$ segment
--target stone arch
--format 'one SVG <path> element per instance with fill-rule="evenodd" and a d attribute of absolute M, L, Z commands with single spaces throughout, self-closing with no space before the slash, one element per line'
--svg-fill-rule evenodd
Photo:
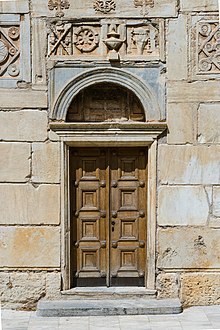
<path fill-rule="evenodd" d="M 154 94 L 151 90 L 149 86 L 145 83 L 138 77 L 133 74 L 127 72 L 117 68 L 100 68 L 89 70 L 79 75 L 66 85 L 59 95 L 54 107 L 52 110 L 51 118 L 55 120 L 61 120 L 65 121 L 68 110 L 71 103 L 74 97 L 82 90 L 92 85 L 100 83 L 112 83 L 117 84 L 130 90 L 136 95 L 143 107 L 145 113 L 145 117 L 146 121 L 156 120 L 160 120 L 160 109 L 156 98 Z"/>

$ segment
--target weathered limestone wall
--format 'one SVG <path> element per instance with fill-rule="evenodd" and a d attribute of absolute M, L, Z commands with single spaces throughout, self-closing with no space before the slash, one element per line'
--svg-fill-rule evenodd
<path fill-rule="evenodd" d="M 151 61 L 139 74 L 142 80 L 149 81 L 158 98 L 161 109 L 168 124 L 167 136 L 160 139 L 158 147 L 157 210 L 157 270 L 156 287 L 160 298 L 179 296 L 184 305 L 209 304 L 220 303 L 220 144 L 220 83 L 219 79 L 220 63 L 218 52 L 220 39 L 218 32 L 217 0 L 182 0 L 156 1 L 146 16 L 154 19 L 160 17 L 163 21 L 160 52 L 154 54 L 153 63 L 163 63 L 164 68 L 160 76 L 149 69 Z M 53 73 L 54 62 L 47 58 L 48 32 L 47 19 L 55 17 L 55 10 L 49 10 L 46 0 L 0 1 L 0 31 L 12 36 L 13 49 L 0 70 L 0 249 L 0 295 L 3 306 L 17 308 L 33 308 L 41 297 L 58 297 L 61 287 L 61 260 L 60 256 L 61 244 L 60 204 L 61 152 L 58 136 L 49 129 L 49 113 L 53 105 L 51 99 L 62 86 L 63 81 L 59 77 L 61 70 Z M 119 0 L 115 14 L 117 18 L 124 15 L 129 19 L 136 18 L 147 19 L 141 13 L 141 5 L 133 6 L 133 0 Z M 86 10 L 81 6 L 82 1 L 70 0 L 70 9 L 64 9 L 66 18 L 80 17 L 82 10 L 86 18 L 95 15 L 86 0 Z M 152 79 L 159 81 L 166 79 L 166 92 L 155 84 Z M 65 72 L 65 80 L 83 69 L 77 67 L 73 71 Z M 14 37 L 18 30 L 9 32 L 12 26 L 18 27 L 20 34 Z M 130 72 L 136 71 L 135 66 L 129 68 Z M 97 59 L 91 58 L 94 63 L 98 66 Z M 14 65 L 9 64 L 9 59 L 13 60 Z M 121 55 L 126 57 L 122 48 Z M 212 56 L 208 54 L 212 47 Z"/>
<path fill-rule="evenodd" d="M 45 295 L 51 296 L 60 291 L 60 160 L 60 147 L 58 142 L 49 139 L 48 122 L 48 98 L 45 80 L 35 88 L 35 80 L 31 78 L 31 74 L 33 66 L 33 58 L 31 54 L 38 54 L 37 50 L 31 49 L 31 33 L 34 27 L 30 24 L 31 14 L 28 1 L 2 1 L 0 5 L 0 29 L 7 37 L 10 28 L 14 27 L 20 29 L 19 36 L 11 39 L 15 54 L 20 52 L 17 61 L 13 61 L 15 73 L 10 75 L 10 58 L 5 62 L 0 75 L 0 93 L 1 97 L 0 106 L 0 191 L 0 298 L 3 306 L 17 308 L 33 308 L 38 300 Z M 5 37 L 1 35 L 0 40 L 5 41 Z M 42 62 L 42 71 L 46 67 Z"/>
<path fill-rule="evenodd" d="M 220 182 L 220 147 L 219 142 L 220 136 L 219 123 L 220 119 L 219 66 L 213 65 L 212 60 L 207 50 L 212 47 L 212 55 L 216 55 L 214 48 L 217 41 L 215 31 L 219 31 L 217 23 L 217 1 L 193 1 L 181 0 L 178 18 L 167 20 L 167 116 L 168 128 L 167 141 L 159 143 L 158 154 L 158 198 L 157 219 L 158 223 L 157 238 L 158 257 L 157 264 L 158 270 L 157 285 L 160 297 L 167 297 L 180 296 L 184 305 L 219 303 L 220 267 L 220 248 L 219 243 L 220 233 L 219 200 Z"/>

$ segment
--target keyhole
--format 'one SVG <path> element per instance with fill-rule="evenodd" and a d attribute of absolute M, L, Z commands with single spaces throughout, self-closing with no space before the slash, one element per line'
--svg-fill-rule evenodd
<path fill-rule="evenodd" d="M 112 232 L 114 232 L 114 227 L 112 225 Z"/>

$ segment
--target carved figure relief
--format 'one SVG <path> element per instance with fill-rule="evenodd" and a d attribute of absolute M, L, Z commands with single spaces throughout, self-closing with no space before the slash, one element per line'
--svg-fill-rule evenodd
<path fill-rule="evenodd" d="M 129 47 L 128 52 L 131 54 L 137 53 L 135 54 L 139 55 L 152 54 L 159 53 L 159 48 L 158 50 L 159 42 L 159 34 L 158 25 L 157 27 L 152 25 L 153 24 L 149 24 L 139 27 L 131 27 L 128 31 L 128 43 Z"/>
<path fill-rule="evenodd" d="M 115 10 L 116 6 L 116 4 L 114 0 L 95 0 L 93 6 L 96 12 L 97 11 L 101 12 L 105 14 L 106 14 L 110 12 Z"/>
<path fill-rule="evenodd" d="M 197 50 L 196 49 L 197 57 L 197 72 L 201 74 L 208 73 L 208 74 L 213 73 L 219 72 L 220 68 L 220 30 L 218 21 L 208 21 L 210 22 L 205 21 L 201 22 L 201 21 L 197 23 L 197 40 L 196 44 Z"/>
<path fill-rule="evenodd" d="M 57 12 L 56 11 L 56 16 L 61 17 L 65 16 L 64 15 L 63 9 L 69 9 L 70 5 L 69 1 L 67 0 L 49 0 L 48 3 L 48 7 L 50 11 L 51 9 L 51 11 L 55 9 Z"/>
<path fill-rule="evenodd" d="M 19 67 L 20 49 L 20 27 L 18 26 L 3 26 L 1 27 L 0 28 L 0 76 L 8 77 L 15 77 L 19 75 L 20 71 Z"/>
<path fill-rule="evenodd" d="M 81 27 L 77 30 L 74 33 L 75 38 L 74 39 L 74 43 L 77 49 L 81 51 L 82 52 L 90 52 L 94 50 L 98 45 L 99 41 L 99 36 L 97 32 L 91 28 L 86 26 L 82 26 L 84 27 Z"/>
<path fill-rule="evenodd" d="M 147 8 L 150 7 L 154 7 L 154 0 L 134 0 L 134 6 L 137 7 L 141 7 L 141 14 L 145 15 L 145 14 L 149 13 L 148 12 Z"/>

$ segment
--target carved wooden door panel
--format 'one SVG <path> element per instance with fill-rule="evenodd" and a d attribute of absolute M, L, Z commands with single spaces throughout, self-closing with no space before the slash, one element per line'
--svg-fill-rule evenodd
<path fill-rule="evenodd" d="M 116 150 L 111 151 L 111 164 L 110 177 L 111 183 L 110 204 L 111 208 L 110 213 L 111 218 L 110 223 L 111 228 L 110 233 L 110 285 L 144 285 L 146 249 L 146 205 L 147 201 L 146 196 L 146 159 L 145 150 L 121 148 Z"/>
<path fill-rule="evenodd" d="M 73 254 L 72 258 L 74 271 L 74 284 L 79 286 L 96 285 L 106 285 L 107 266 L 108 262 L 107 257 L 107 243 L 108 234 L 107 221 L 108 200 L 106 182 L 106 177 L 107 173 L 106 166 L 106 152 L 98 149 L 90 148 L 77 149 L 72 151 L 71 164 L 70 166 L 72 178 L 72 185 L 71 197 L 72 201 L 71 222 L 72 222 Z"/>
<path fill-rule="evenodd" d="M 99 149 L 95 148 L 72 149 L 70 156 L 71 192 L 71 229 L 72 241 L 71 248 L 72 253 L 71 257 L 73 274 L 73 285 L 79 286 L 112 285 L 144 285 L 146 253 L 146 151 L 132 148 Z"/>

